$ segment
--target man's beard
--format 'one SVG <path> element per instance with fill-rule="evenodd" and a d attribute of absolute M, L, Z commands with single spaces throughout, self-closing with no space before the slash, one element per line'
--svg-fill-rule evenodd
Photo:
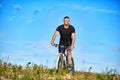
<path fill-rule="evenodd" d="M 64 24 L 65 26 L 69 26 L 69 24 Z"/>

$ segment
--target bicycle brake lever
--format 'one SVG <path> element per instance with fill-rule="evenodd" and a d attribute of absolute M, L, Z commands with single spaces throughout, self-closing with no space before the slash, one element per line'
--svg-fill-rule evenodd
<path fill-rule="evenodd" d="M 56 47 L 58 47 L 58 44 L 53 45 Z"/>

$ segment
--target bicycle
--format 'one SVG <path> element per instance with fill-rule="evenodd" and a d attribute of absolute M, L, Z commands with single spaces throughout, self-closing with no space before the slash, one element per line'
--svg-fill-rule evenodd
<path fill-rule="evenodd" d="M 59 53 L 57 60 L 56 71 L 57 74 L 60 70 L 66 69 L 68 73 L 72 73 L 73 76 L 74 74 L 74 69 L 75 71 L 74 66 L 74 60 L 72 56 L 71 59 L 70 66 L 68 68 L 68 61 L 66 53 Z M 57 44 L 53 45 L 56 47 L 62 46 L 60 47 L 67 47 L 70 48 L 68 46 L 64 46 Z"/>

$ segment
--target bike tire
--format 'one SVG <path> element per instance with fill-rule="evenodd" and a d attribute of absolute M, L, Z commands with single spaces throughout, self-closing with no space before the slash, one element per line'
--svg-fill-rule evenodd
<path fill-rule="evenodd" d="M 58 61 L 58 70 L 61 70 L 65 68 L 65 62 L 63 57 L 65 57 L 61 54 Z"/>
<path fill-rule="evenodd" d="M 74 60 L 72 56 L 71 60 L 72 64 L 71 62 L 72 67 L 71 72 L 72 70 L 72 75 L 74 75 L 75 68 L 74 65 Z"/>

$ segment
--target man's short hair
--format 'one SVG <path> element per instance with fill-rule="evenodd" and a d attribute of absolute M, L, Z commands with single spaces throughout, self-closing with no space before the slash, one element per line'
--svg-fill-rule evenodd
<path fill-rule="evenodd" d="M 69 17 L 67 16 L 65 16 L 64 19 L 68 18 L 69 20 Z"/>

